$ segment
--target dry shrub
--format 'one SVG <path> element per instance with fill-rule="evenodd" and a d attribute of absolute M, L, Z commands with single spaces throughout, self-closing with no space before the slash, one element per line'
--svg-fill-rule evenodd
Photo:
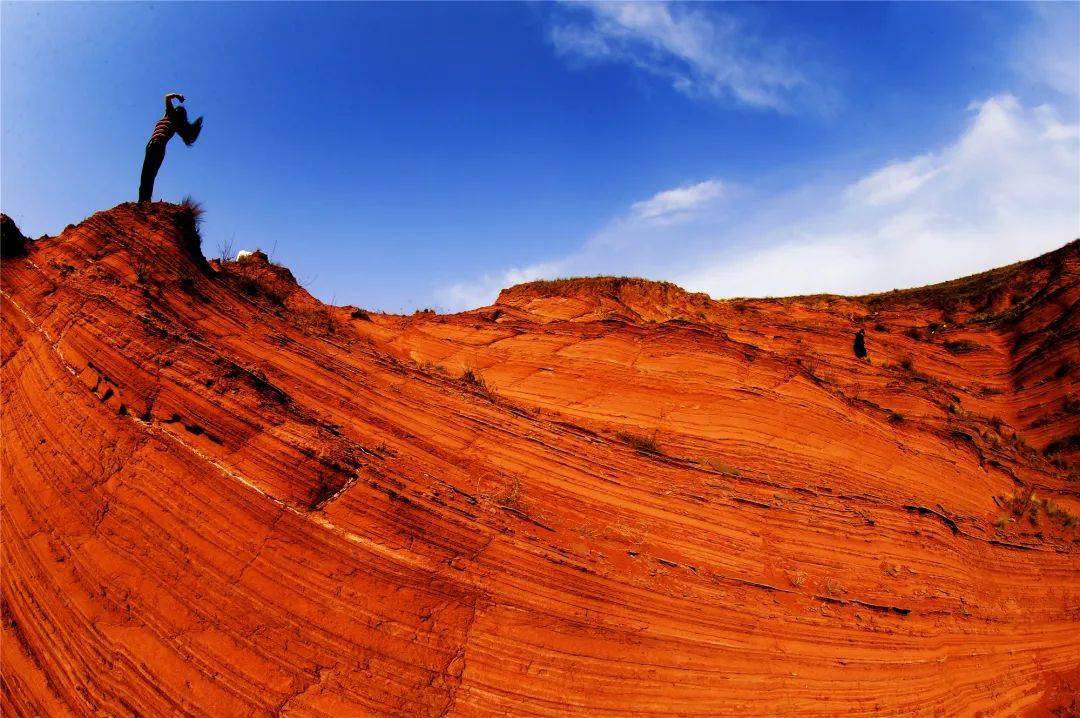
<path fill-rule="evenodd" d="M 468 368 L 462 375 L 460 381 L 465 385 L 480 394 L 489 398 L 493 398 L 494 394 L 493 390 L 488 386 L 480 373 Z"/>
<path fill-rule="evenodd" d="M 1014 517 L 1021 518 L 1026 515 L 1031 525 L 1038 525 L 1038 519 L 1040 511 L 1050 519 L 1055 521 L 1067 528 L 1080 525 L 1080 517 L 1066 509 L 1059 506 L 1049 499 L 1039 497 L 1033 490 L 1030 489 L 999 499 L 999 504 L 1008 510 Z"/>
<path fill-rule="evenodd" d="M 617 438 L 633 448 L 639 453 L 649 455 L 660 455 L 663 453 L 655 439 L 650 437 L 637 435 L 627 432 L 618 432 Z"/>

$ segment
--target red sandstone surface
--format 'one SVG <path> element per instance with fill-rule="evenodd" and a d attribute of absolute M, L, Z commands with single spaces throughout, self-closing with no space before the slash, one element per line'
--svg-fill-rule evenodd
<path fill-rule="evenodd" d="M 2 263 L 2 703 L 4 716 L 693 715 L 937 716 L 1075 715 L 1080 705 L 1080 481 L 1078 475 L 1080 243 L 1020 264 L 942 285 L 857 298 L 831 296 L 717 301 L 661 283 L 610 278 L 531 283 L 505 290 L 494 306 L 454 315 L 392 316 L 321 304 L 262 256 L 225 264 L 203 260 L 188 209 L 161 203 L 119 206 L 15 252 Z M 857 327 L 866 328 L 870 362 L 854 358 L 851 340 Z"/>

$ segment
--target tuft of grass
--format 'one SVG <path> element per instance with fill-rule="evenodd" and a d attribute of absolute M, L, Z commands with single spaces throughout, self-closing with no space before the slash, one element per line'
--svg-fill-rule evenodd
<path fill-rule="evenodd" d="M 650 437 L 637 435 L 627 432 L 619 432 L 616 437 L 642 454 L 653 455 L 662 455 L 663 453 L 655 439 Z"/>
<path fill-rule="evenodd" d="M 177 224 L 189 252 L 201 258 L 201 246 L 202 242 L 201 229 L 205 214 L 204 205 L 187 194 L 180 203 L 180 210 L 176 217 Z"/>
<path fill-rule="evenodd" d="M 151 277 L 150 272 L 150 264 L 144 257 L 139 257 L 135 264 L 135 273 L 137 284 L 144 285 L 149 282 Z"/>
<path fill-rule="evenodd" d="M 494 398 L 494 392 L 488 385 L 480 373 L 468 368 L 462 375 L 460 380 L 463 384 L 473 389 L 484 396 L 490 398 Z"/>
<path fill-rule="evenodd" d="M 197 229 L 203 220 L 205 213 L 205 208 L 202 202 L 194 199 L 191 195 L 185 195 L 181 201 L 180 206 L 184 212 L 190 215 L 192 221 L 196 224 Z"/>
<path fill-rule="evenodd" d="M 368 312 L 360 308 L 356 308 L 351 312 L 350 317 L 354 319 L 366 321 L 371 321 L 370 316 Z"/>
<path fill-rule="evenodd" d="M 905 357 L 900 361 L 900 366 L 906 371 L 910 372 L 914 372 L 914 368 L 913 359 L 910 357 Z"/>
<path fill-rule="evenodd" d="M 448 376 L 448 373 L 446 369 L 443 365 L 436 364 L 430 361 L 426 361 L 418 365 L 418 368 L 423 372 L 430 375 L 444 376 Z"/>
<path fill-rule="evenodd" d="M 921 331 L 916 327 L 910 327 L 904 331 L 904 335 L 914 340 L 919 341 L 923 340 L 923 335 Z"/>
<path fill-rule="evenodd" d="M 889 423 L 894 425 L 903 423 L 905 421 L 905 417 L 900 413 L 895 411 L 891 411 L 888 418 Z"/>
<path fill-rule="evenodd" d="M 1045 507 L 1046 515 L 1051 518 L 1058 521 L 1066 528 L 1072 527 L 1080 525 L 1080 516 L 1074 514 L 1067 510 L 1062 508 L 1051 502 L 1047 501 Z"/>
<path fill-rule="evenodd" d="M 1066 528 L 1080 526 L 1080 516 L 1074 514 L 1068 510 L 1057 505 L 1052 500 L 1040 497 L 1032 490 L 1028 490 L 1002 498 L 997 502 L 1008 510 L 1015 517 L 1020 518 L 1026 515 L 1030 523 L 1037 526 L 1040 511 L 1050 519 L 1059 523 Z"/>

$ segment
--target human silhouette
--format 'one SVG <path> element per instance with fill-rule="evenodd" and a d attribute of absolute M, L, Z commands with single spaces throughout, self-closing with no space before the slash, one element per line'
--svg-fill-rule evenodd
<path fill-rule="evenodd" d="M 865 330 L 861 328 L 856 332 L 855 336 L 853 348 L 855 356 L 860 359 L 866 359 L 868 355 L 865 343 Z"/>
<path fill-rule="evenodd" d="M 153 188 L 157 173 L 164 159 L 167 144 L 174 134 L 179 134 L 186 145 L 191 146 L 198 138 L 204 118 L 200 117 L 193 122 L 188 122 L 186 110 L 182 105 L 175 106 L 171 103 L 176 98 L 181 104 L 186 101 L 181 93 L 170 93 L 165 96 L 165 114 L 156 124 L 147 145 L 142 170 L 139 191 L 139 202 L 149 202 L 152 198 Z"/>

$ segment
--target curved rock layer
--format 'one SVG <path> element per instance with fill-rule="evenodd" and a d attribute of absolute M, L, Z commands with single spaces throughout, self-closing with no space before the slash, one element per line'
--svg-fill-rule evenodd
<path fill-rule="evenodd" d="M 539 283 L 508 289 L 492 307 L 456 315 L 391 316 L 320 304 L 260 255 L 225 264 L 203 260 L 190 207 L 128 204 L 102 212 L 2 265 L 3 715 L 886 715 L 1037 715 L 1076 709 L 1080 675 L 1080 482 L 1077 477 L 1079 244 L 1018 265 L 936 287 L 859 298 L 821 297 L 720 302 L 641 280 L 605 279 Z M 856 327 L 866 328 L 869 363 L 852 356 Z"/>

